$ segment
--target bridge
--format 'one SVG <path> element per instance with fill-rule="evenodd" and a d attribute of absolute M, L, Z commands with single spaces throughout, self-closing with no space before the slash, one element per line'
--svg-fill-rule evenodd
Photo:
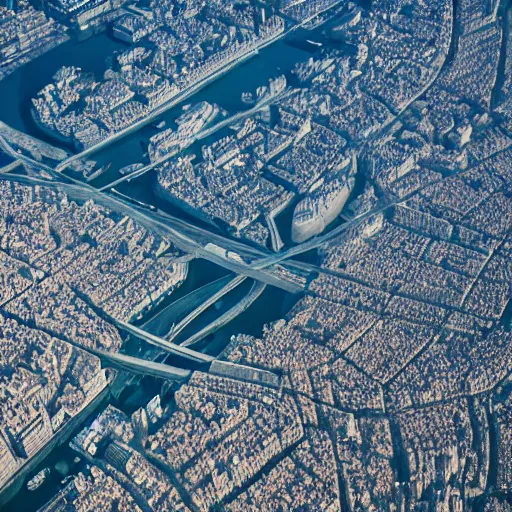
<path fill-rule="evenodd" d="M 324 8 L 298 23 L 294 19 L 291 27 L 270 37 L 242 55 L 227 61 L 222 68 L 203 78 L 185 89 L 173 98 L 153 110 L 150 114 L 92 146 L 62 161 L 54 170 L 58 173 L 62 171 L 75 161 L 86 158 L 92 154 L 97 152 L 129 134 L 137 131 L 148 124 L 167 111 L 186 100 L 229 71 L 256 55 L 264 48 L 270 46 L 275 42 L 284 38 L 298 29 L 307 25 L 315 19 L 320 19 L 322 14 L 333 9 L 341 3 L 341 0 L 336 0 L 329 4 Z"/>
<path fill-rule="evenodd" d="M 200 306 L 195 309 L 176 325 L 174 327 L 171 332 L 164 338 L 170 342 L 171 342 L 177 338 L 181 333 L 191 322 L 225 295 L 237 287 L 246 280 L 246 276 L 240 275 L 242 276 L 237 276 L 230 281 L 221 289 L 205 300 Z"/>
<path fill-rule="evenodd" d="M 174 355 L 182 357 L 196 363 L 206 364 L 210 364 L 215 358 L 211 356 L 177 345 L 167 340 L 149 333 L 135 326 L 119 320 L 114 320 L 114 321 L 118 328 L 163 350 Z"/>
<path fill-rule="evenodd" d="M 255 281 L 249 293 L 237 304 L 219 317 L 213 322 L 197 332 L 179 346 L 189 347 L 197 343 L 210 334 L 216 331 L 226 325 L 249 308 L 261 295 L 266 288 L 266 284 L 256 281 Z"/>
<path fill-rule="evenodd" d="M 167 334 L 170 334 L 174 325 L 196 308 L 202 304 L 206 299 L 226 285 L 229 281 L 233 279 L 233 274 L 229 274 L 199 287 L 177 299 L 154 316 L 141 327 L 148 331 L 167 339 Z"/>
<path fill-rule="evenodd" d="M 105 361 L 108 365 L 118 369 L 149 376 L 183 382 L 187 380 L 192 375 L 192 370 L 188 370 L 152 361 L 145 360 L 119 353 L 110 353 L 102 351 L 98 351 L 99 357 Z"/>

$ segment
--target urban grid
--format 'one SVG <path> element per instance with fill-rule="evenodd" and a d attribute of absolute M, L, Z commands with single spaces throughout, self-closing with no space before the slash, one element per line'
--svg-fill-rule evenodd
<path fill-rule="evenodd" d="M 512 512 L 512 0 L 0 0 L 0 507 L 1 511 L 89 512 Z"/>

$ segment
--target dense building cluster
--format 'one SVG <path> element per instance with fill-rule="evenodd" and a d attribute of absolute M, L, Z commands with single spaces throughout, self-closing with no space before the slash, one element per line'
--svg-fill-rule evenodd
<path fill-rule="evenodd" d="M 74 447 L 85 455 L 93 465 L 90 470 L 94 480 L 89 479 L 88 497 L 77 495 L 77 487 L 80 492 L 79 485 L 86 477 L 82 474 L 61 493 L 59 497 L 47 506 L 45 510 L 58 510 L 65 504 L 72 510 L 82 510 L 82 500 L 87 499 L 89 510 L 100 509 L 104 503 L 108 508 L 116 507 L 120 510 L 174 510 L 178 512 L 189 510 L 185 505 L 169 476 L 146 458 L 141 448 L 147 437 L 149 429 L 154 428 L 154 424 L 160 420 L 163 413 L 158 396 L 146 408 L 137 410 L 131 418 L 120 411 L 110 406 L 96 419 L 90 427 L 81 432 L 73 442 Z M 111 495 L 105 485 L 105 478 L 117 491 Z M 96 482 L 96 473 L 102 476 L 101 480 Z"/>
<path fill-rule="evenodd" d="M 296 222 L 295 233 L 299 242 L 319 232 L 336 217 L 344 204 L 353 183 L 353 161 L 345 152 L 345 140 L 331 130 L 303 116 L 299 116 L 277 103 L 247 118 L 234 127 L 234 133 L 201 148 L 201 155 L 190 154 L 169 160 L 159 168 L 158 183 L 160 194 L 200 217 L 219 220 L 236 236 L 244 237 L 255 243 L 266 245 L 271 238 L 273 247 L 277 250 L 283 245 L 274 220 L 300 194 L 309 193 L 307 212 L 315 211 L 315 226 L 310 226 L 307 221 Z M 267 97 L 274 101 L 285 91 L 286 81 L 284 77 L 270 83 L 269 87 L 260 92 L 259 102 Z M 314 207 L 325 207 L 325 221 L 320 227 L 321 215 Z"/>
<path fill-rule="evenodd" d="M 57 19 L 61 20 L 74 27 L 76 27 L 80 30 L 85 30 L 114 20 L 123 14 L 121 7 L 127 1 L 123 0 L 48 0 L 44 5 L 47 12 Z"/>
<path fill-rule="evenodd" d="M 325 431 L 315 429 L 311 421 L 317 421 L 313 404 L 303 404 L 307 412 L 303 412 L 294 398 L 275 389 L 222 377 L 195 372 L 188 384 L 176 394 L 177 411 L 162 406 L 159 396 L 155 397 L 145 408 L 137 410 L 130 418 L 111 406 L 74 440 L 74 446 L 89 459 L 94 471 L 102 471 L 119 482 L 142 510 L 212 510 L 227 497 L 244 490 L 225 510 L 259 510 L 263 499 L 269 512 L 294 501 L 306 508 L 335 511 L 340 509 L 338 478 L 332 469 L 336 459 L 333 444 Z M 81 475 L 44 510 L 59 510 L 58 504 L 66 503 L 73 506 L 72 510 L 81 510 L 74 502 L 77 486 L 85 477 Z M 277 455 L 284 451 L 289 453 L 268 475 L 254 484 L 249 483 Z M 352 415 L 345 415 L 339 422 L 340 433 L 345 427 L 355 436 L 355 423 Z M 100 504 L 103 497 L 101 484 L 91 492 L 91 503 Z M 305 480 L 297 479 L 297 471 Z"/>
<path fill-rule="evenodd" d="M 121 341 L 116 330 L 94 311 L 99 308 L 111 317 L 126 321 L 135 318 L 183 282 L 187 272 L 187 264 L 182 260 L 183 255 L 168 242 L 155 236 L 129 218 L 100 206 L 91 200 L 78 204 L 60 191 L 47 187 L 21 185 L 13 181 L 4 180 L 0 182 L 2 200 L 0 204 L 0 247 L 3 256 L 2 293 L 2 306 L 4 310 L 22 320 L 85 347 L 115 350 L 119 348 Z"/>
<path fill-rule="evenodd" d="M 0 4 L 0 81 L 17 68 L 58 45 L 68 39 L 67 29 L 50 18 L 42 11 L 34 9 L 27 0 L 20 0 L 8 5 Z"/>
<path fill-rule="evenodd" d="M 406 510 L 427 510 L 427 503 L 437 503 L 438 510 L 463 510 L 469 500 L 484 493 L 490 485 L 502 492 L 509 492 L 510 383 L 504 385 L 512 367 L 512 338 L 509 307 L 512 294 L 510 259 L 512 219 L 511 211 L 512 153 L 506 126 L 491 122 L 490 93 L 467 78 L 477 68 L 469 59 L 478 59 L 479 65 L 498 65 L 489 39 L 481 36 L 496 27 L 496 11 L 476 2 L 462 2 L 460 48 L 431 91 L 414 102 L 403 118 L 390 126 L 386 138 L 377 139 L 361 158 L 370 162 L 366 194 L 377 191 L 372 202 L 358 198 L 355 215 L 379 208 L 378 196 L 384 211 L 364 218 L 321 247 L 322 273 L 309 285 L 309 295 L 300 301 L 285 319 L 266 328 L 262 339 L 239 335 L 224 354 L 230 360 L 283 373 L 284 384 L 298 395 L 339 410 L 368 414 L 370 424 L 385 410 L 380 432 L 389 438 L 373 437 L 362 453 L 362 472 L 345 474 L 341 456 L 339 474 L 347 486 L 346 500 L 351 510 L 398 510 L 406 503 Z M 385 501 L 366 479 L 372 471 L 378 472 L 377 482 L 384 487 Z M 473 45 L 461 41 L 479 31 Z M 389 456 L 372 459 L 372 448 Z M 474 8 L 482 9 L 486 16 L 474 17 Z M 496 429 L 498 440 L 491 439 L 491 430 Z M 499 468 L 495 478 L 490 467 Z"/>
<path fill-rule="evenodd" d="M 341 2 L 339 16 L 325 27 L 325 48 L 294 70 L 295 90 L 281 77 L 243 100 L 255 105 L 218 137 L 184 152 L 199 132 L 225 113 L 206 101 L 187 107 L 174 128 L 160 132 L 150 140 L 149 159 L 158 166 L 157 191 L 191 214 L 223 224 L 231 234 L 282 253 L 259 260 L 258 251 L 247 246 L 251 272 L 271 267 L 303 249 L 317 249 L 315 262 L 286 261 L 303 272 L 303 292 L 283 317 L 264 326 L 260 335 L 234 335 L 218 359 L 189 374 L 186 381 L 129 414 L 109 405 L 71 443 L 89 465 L 42 510 L 233 511 L 510 512 L 512 496 L 512 89 L 512 42 L 509 16 L 496 0 L 386 0 L 379 2 Z M 90 201 L 75 202 L 59 190 L 1 180 L 0 185 L 0 251 L 3 347 L 0 364 L 9 368 L 0 399 L 17 413 L 5 413 L 7 427 L 0 425 L 0 456 L 16 468 L 24 454 L 41 446 L 23 436 L 24 418 L 34 416 L 42 430 L 80 412 L 100 388 L 89 384 L 106 378 L 96 360 L 78 348 L 118 350 L 122 339 L 104 318 L 133 319 L 186 279 L 186 256 L 130 219 Z M 34 102 L 40 120 L 86 148 L 158 108 L 160 95 L 182 83 L 195 84 L 263 38 L 282 31 L 289 19 L 313 27 L 336 1 L 206 2 L 192 1 L 155 4 L 143 13 L 125 15 L 116 25 L 116 33 L 133 43 L 101 83 L 76 68 L 64 68 Z M 344 222 L 313 243 L 284 248 L 274 219 L 290 204 L 294 207 L 291 242 L 304 243 L 336 220 L 347 203 Z M 244 264 L 240 254 L 210 242 L 203 247 L 211 253 Z M 54 369 L 60 357 L 67 365 Z"/>
<path fill-rule="evenodd" d="M 34 100 L 34 116 L 44 128 L 82 149 L 94 145 L 156 112 L 165 105 L 177 100 L 249 56 L 261 46 L 267 44 L 281 35 L 285 29 L 284 20 L 276 15 L 269 16 L 259 15 L 253 6 L 246 4 L 235 9 L 232 3 L 219 0 L 214 2 L 153 2 L 150 11 L 128 13 L 115 22 L 114 35 L 132 43 L 129 49 L 117 56 L 115 66 L 105 74 L 104 80 L 98 82 L 94 77 L 79 69 L 63 68 L 55 76 L 53 82 L 45 87 Z"/>
<path fill-rule="evenodd" d="M 112 374 L 101 368 L 100 359 L 81 349 L 118 351 L 122 342 L 119 332 L 97 312 L 100 308 L 107 316 L 126 321 L 142 313 L 183 282 L 187 272 L 187 263 L 180 259 L 182 255 L 165 240 L 157 238 L 128 218 L 90 201 L 78 204 L 56 188 L 25 185 L 4 179 L 0 183 L 0 265 L 1 269 L 0 292 L 2 310 L 0 318 L 0 419 L 0 486 L 7 485 L 18 472 L 42 452 L 51 448 L 88 406 L 96 402 L 107 389 Z"/>
<path fill-rule="evenodd" d="M 348 56 L 335 49 L 326 50 L 322 57 L 297 66 L 296 72 L 301 88 L 275 99 L 273 105 L 240 123 L 235 134 L 202 148 L 202 158 L 193 162 L 187 157 L 166 163 L 159 176 L 159 185 L 175 200 L 203 216 L 221 219 L 238 235 L 264 245 L 271 239 L 273 248 L 277 250 L 282 246 L 273 219 L 290 202 L 296 202 L 291 235 L 295 242 L 302 242 L 323 231 L 341 212 L 353 188 L 356 169 L 353 148 L 365 143 L 368 138 L 383 128 L 418 96 L 438 72 L 448 53 L 453 15 L 451 2 L 431 2 L 421 11 L 407 12 L 401 3 L 387 2 L 369 12 L 353 4 L 345 6 L 343 14 L 344 23 L 331 29 L 333 38 L 353 47 L 353 55 Z M 274 208 L 246 193 L 255 189 L 265 192 L 265 199 L 280 198 Z M 295 2 L 281 8 L 288 11 L 307 9 L 305 3 Z M 212 173 L 220 173 L 223 179 L 211 185 Z M 232 199 L 231 187 L 235 188 L 236 194 Z M 395 62 L 393 67 L 384 66 L 388 62 Z M 269 182 L 278 185 L 269 189 Z M 428 29 L 423 22 L 429 20 Z"/>
<path fill-rule="evenodd" d="M 8 485 L 19 471 L 35 457 L 50 449 L 74 421 L 105 393 L 112 376 L 110 372 L 101 368 L 99 359 L 70 343 L 48 335 L 45 331 L 29 327 L 12 318 L 7 314 L 1 313 L 0 322 L 0 488 Z"/>
<path fill-rule="evenodd" d="M 338 110 L 336 132 L 345 123 L 343 133 L 347 145 L 374 137 L 389 122 L 385 137 L 377 138 L 358 159 L 368 161 L 366 190 L 351 209 L 357 216 L 383 205 L 383 211 L 363 218 L 321 248 L 321 273 L 309 286 L 309 292 L 284 319 L 266 327 L 261 339 L 239 334 L 224 353 L 228 360 L 271 371 L 282 376 L 281 397 L 294 396 L 310 447 L 324 435 L 322 446 L 336 464 L 338 478 L 345 492 L 341 498 L 328 486 L 321 487 L 322 507 L 317 506 L 315 491 L 304 492 L 307 479 L 299 476 L 305 465 L 294 452 L 287 452 L 247 490 L 226 498 L 228 510 L 275 509 L 298 509 L 333 510 L 427 510 L 430 502 L 440 510 L 463 510 L 470 499 L 480 496 L 490 487 L 506 494 L 510 489 L 510 383 L 506 380 L 512 368 L 512 343 L 509 306 L 512 293 L 510 275 L 512 153 L 506 126 L 493 119 L 490 90 L 471 80 L 489 76 L 489 70 L 468 74 L 482 64 L 497 72 L 496 9 L 473 2 L 460 2 L 458 46 L 449 65 L 435 70 L 439 78 L 427 93 L 410 81 L 408 97 L 381 97 L 389 112 L 369 130 L 359 128 L 348 115 L 351 109 Z M 310 92 L 300 91 L 301 103 L 294 94 L 277 105 L 296 105 L 313 110 L 311 100 L 320 88 L 333 88 L 333 80 L 322 79 L 322 73 L 339 73 L 344 67 L 332 65 L 334 56 L 327 53 L 325 61 L 312 61 L 297 71 L 304 80 L 314 80 Z M 375 70 L 369 83 L 365 74 L 378 67 L 375 61 L 357 73 L 347 72 L 360 83 L 358 103 L 380 97 Z M 446 4 L 444 38 L 444 53 L 448 51 L 450 19 Z M 350 32 L 367 18 L 359 12 L 347 25 Z M 385 19 L 393 24 L 410 12 L 400 5 L 400 14 Z M 403 85 L 382 88 L 390 95 L 405 92 Z M 325 108 L 337 100 L 320 98 L 313 104 Z M 393 115 L 410 106 L 399 122 L 388 121 Z M 215 443 L 213 460 L 226 464 Z M 384 79 L 400 81 L 399 67 Z M 378 23 L 373 8 L 368 23 Z M 221 488 L 239 481 L 234 477 Z M 175 461 L 185 450 L 170 456 Z M 285 169 L 294 169 L 289 158 Z M 361 120 L 370 121 L 368 110 Z M 308 122 L 314 127 L 314 112 Z M 495 499 L 496 510 L 503 506 Z M 286 500 L 291 488 L 293 499 Z"/>
<path fill-rule="evenodd" d="M 66 489 L 61 493 L 44 508 L 45 511 L 54 512 L 65 510 L 87 511 L 88 510 L 115 510 L 121 512 L 142 512 L 132 497 L 122 484 L 118 482 L 112 477 L 104 472 L 97 466 L 92 466 L 89 471 L 89 474 L 80 473 Z"/>

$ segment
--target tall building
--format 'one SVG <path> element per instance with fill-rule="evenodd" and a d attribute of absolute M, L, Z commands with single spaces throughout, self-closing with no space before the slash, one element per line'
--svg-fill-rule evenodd
<path fill-rule="evenodd" d="M 19 465 L 17 459 L 13 450 L 9 439 L 6 433 L 3 429 L 0 429 L 0 487 L 14 474 L 17 469 Z"/>
<path fill-rule="evenodd" d="M 41 408 L 42 410 L 15 435 L 15 439 L 18 445 L 16 448 L 28 458 L 33 456 L 49 442 L 53 435 L 53 431 L 51 425 L 51 421 L 45 409 Z"/>

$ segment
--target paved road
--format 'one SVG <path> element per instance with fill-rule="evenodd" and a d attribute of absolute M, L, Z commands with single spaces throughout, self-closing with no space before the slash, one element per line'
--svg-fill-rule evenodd
<path fill-rule="evenodd" d="M 240 285 L 246 280 L 246 276 L 241 275 L 234 278 L 221 289 L 212 295 L 176 325 L 174 327 L 169 334 L 164 338 L 171 342 L 175 340 L 190 323 L 210 307 L 213 305 L 228 293 Z"/>
<path fill-rule="evenodd" d="M 203 363 L 207 364 L 212 362 L 215 358 L 206 354 L 203 354 L 175 344 L 168 341 L 162 338 L 149 333 L 135 326 L 119 320 L 114 320 L 114 322 L 119 329 L 129 333 L 130 334 L 172 354 L 188 359 L 196 363 Z"/>
<path fill-rule="evenodd" d="M 183 343 L 181 343 L 181 346 L 186 347 L 191 347 L 203 339 L 211 333 L 215 332 L 229 323 L 234 319 L 247 310 L 261 295 L 266 288 L 266 285 L 260 282 L 255 282 L 247 295 L 242 300 L 219 317 L 213 322 L 194 334 Z"/>
<path fill-rule="evenodd" d="M 144 227 L 168 239 L 175 245 L 185 252 L 206 260 L 225 268 L 237 274 L 241 274 L 292 293 L 299 293 L 303 288 L 295 282 L 286 279 L 269 270 L 252 268 L 250 265 L 231 258 L 222 257 L 207 244 L 213 240 L 217 241 L 220 237 L 223 241 L 223 248 L 230 249 L 231 241 L 203 230 L 205 237 L 196 239 L 172 226 L 177 224 L 184 225 L 183 221 L 179 222 L 160 212 L 154 212 L 138 208 L 110 195 L 99 192 L 94 188 L 84 183 L 76 184 L 71 184 L 49 181 L 34 177 L 5 174 L 2 178 L 34 185 L 48 186 L 61 189 L 67 193 L 71 199 L 83 201 L 92 199 L 99 204 L 130 217 Z M 197 231 L 193 226 L 189 225 L 189 231 Z"/>
<path fill-rule="evenodd" d="M 285 37 L 299 28 L 306 25 L 319 16 L 341 4 L 340 0 L 312 16 L 267 40 L 252 50 L 234 60 L 227 63 L 223 68 L 193 85 L 168 102 L 154 110 L 147 116 L 142 119 L 93 146 L 61 162 L 55 170 L 59 172 L 63 170 L 72 162 L 90 155 L 145 126 L 162 114 L 190 97 L 221 76 L 257 54 L 261 50 L 271 45 L 277 41 Z"/>
<path fill-rule="evenodd" d="M 167 154 L 153 162 L 98 189 L 101 192 L 114 188 L 123 183 L 137 178 L 143 175 L 175 157 L 197 141 L 205 139 L 225 127 L 236 123 L 253 115 L 274 102 L 287 97 L 292 94 L 294 90 L 289 89 L 280 94 L 264 99 L 251 109 L 246 111 L 240 112 L 220 122 L 209 128 L 202 130 L 188 140 L 186 145 L 175 151 Z"/>
<path fill-rule="evenodd" d="M 233 273 L 197 288 L 176 300 L 171 304 L 154 316 L 143 325 L 144 329 L 157 335 L 166 338 L 172 327 L 197 307 L 210 296 L 227 284 L 234 276 Z"/>
<path fill-rule="evenodd" d="M 110 353 L 99 350 L 98 355 L 105 360 L 107 365 L 110 363 L 113 367 L 135 373 L 139 373 L 145 375 L 177 381 L 185 381 L 191 376 L 192 371 L 160 363 L 153 361 L 145 360 L 119 353 Z"/>

